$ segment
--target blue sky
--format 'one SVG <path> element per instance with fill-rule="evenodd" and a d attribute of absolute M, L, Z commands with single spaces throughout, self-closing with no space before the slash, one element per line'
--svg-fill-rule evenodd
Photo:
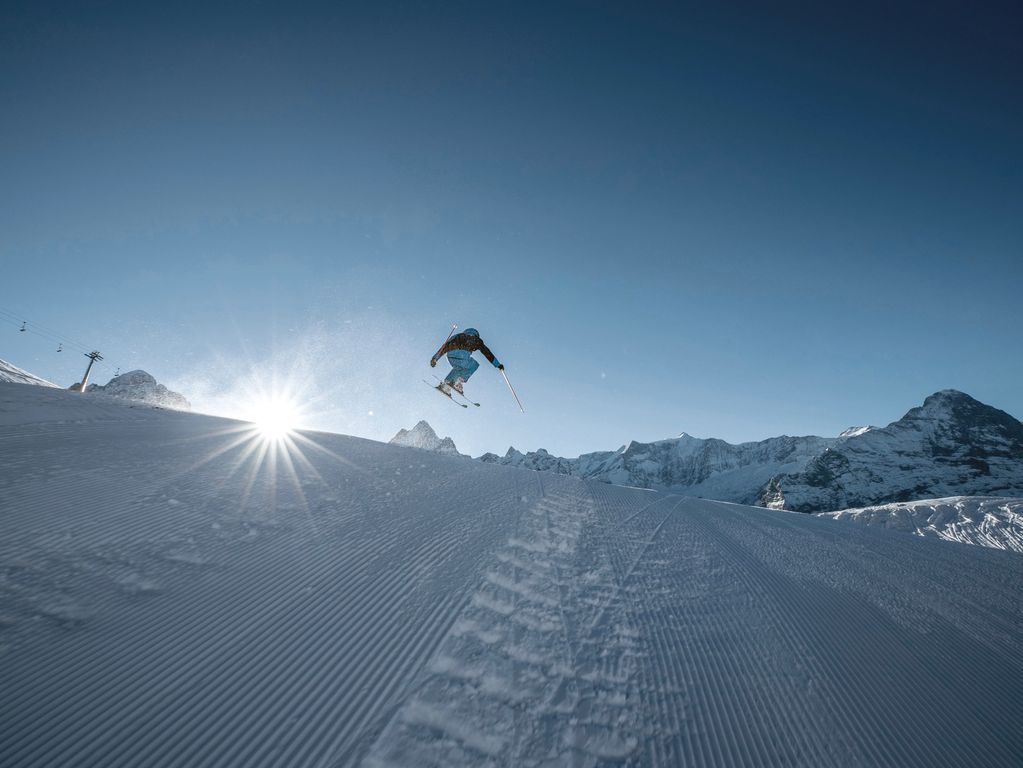
<path fill-rule="evenodd" d="M 937 389 L 953 387 L 1022 417 L 1023 153 L 1023 23 L 1013 6 L 919 3 L 752 7 L 720 4 L 384 3 L 180 5 L 155 10 L 142 4 L 6 4 L 0 16 L 0 257 L 0 357 L 66 385 L 82 375 L 84 358 L 14 327 L 18 317 L 107 355 L 96 379 L 141 367 L 198 403 L 221 409 L 256 377 L 265 387 L 292 382 L 313 426 L 382 440 L 424 418 L 467 453 L 544 447 L 563 456 L 688 433 L 739 442 L 785 433 L 832 435 L 853 424 L 890 422 Z M 469 386 L 484 407 L 464 413 L 425 388 L 427 362 L 452 323 L 476 326 L 504 363 L 528 410 L 520 415 L 497 372 L 483 366 Z"/>

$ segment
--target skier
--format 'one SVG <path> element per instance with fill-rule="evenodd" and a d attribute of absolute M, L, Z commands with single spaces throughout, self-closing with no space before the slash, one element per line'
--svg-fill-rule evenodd
<path fill-rule="evenodd" d="M 480 351 L 497 368 L 503 371 L 504 367 L 480 338 L 479 333 L 475 328 L 467 328 L 462 332 L 450 337 L 430 360 L 431 367 L 435 367 L 440 357 L 445 354 L 453 368 L 436 388 L 449 396 L 452 389 L 463 395 L 463 385 L 480 366 L 471 356 L 472 351 Z"/>

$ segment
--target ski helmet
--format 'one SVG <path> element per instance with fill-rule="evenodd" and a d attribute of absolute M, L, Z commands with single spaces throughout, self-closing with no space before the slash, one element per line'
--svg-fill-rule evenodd
<path fill-rule="evenodd" d="M 471 327 L 464 329 L 463 333 L 467 335 L 476 336 L 474 337 L 479 337 L 479 333 L 477 329 Z"/>

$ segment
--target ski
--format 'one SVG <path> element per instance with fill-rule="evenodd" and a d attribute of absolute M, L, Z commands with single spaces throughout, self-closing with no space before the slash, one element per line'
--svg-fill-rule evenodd
<path fill-rule="evenodd" d="M 450 393 L 444 391 L 437 386 L 423 379 L 423 383 L 446 397 L 455 405 L 464 408 L 468 408 L 467 404 L 459 402 L 454 399 Z"/>
<path fill-rule="evenodd" d="M 466 403 L 477 407 L 481 407 L 480 403 L 473 401 L 469 398 L 463 393 L 458 393 L 457 390 L 452 390 L 452 394 L 458 394 Z M 442 381 L 439 377 L 434 376 L 435 380 L 436 378 L 439 385 Z M 462 404 L 458 401 L 456 401 L 452 398 L 455 403 Z M 438 388 L 435 385 L 434 388 Z"/>
<path fill-rule="evenodd" d="M 481 407 L 481 403 L 473 401 L 463 394 L 460 394 L 460 397 L 464 399 L 467 404 L 470 404 L 476 407 Z"/>

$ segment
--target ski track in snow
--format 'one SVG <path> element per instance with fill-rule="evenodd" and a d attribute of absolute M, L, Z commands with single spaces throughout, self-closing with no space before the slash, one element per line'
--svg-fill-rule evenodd
<path fill-rule="evenodd" d="M 479 587 L 445 639 L 412 696 L 395 715 L 364 763 L 370 766 L 531 765 L 587 765 L 627 759 L 637 748 L 640 717 L 637 683 L 636 629 L 629 623 L 604 541 L 591 541 L 585 536 L 597 513 L 586 492 L 548 494 L 523 515 L 518 530 L 496 554 Z"/>
<path fill-rule="evenodd" d="M 310 435 L 322 448 L 299 444 L 306 459 L 259 468 L 221 419 L 105 405 L 33 386 L 0 385 L 0 766 L 929 766 L 1019 766 L 1023 760 L 1023 574 L 1017 554 L 941 542 L 807 516 L 624 488 L 452 458 L 335 435 Z"/>

